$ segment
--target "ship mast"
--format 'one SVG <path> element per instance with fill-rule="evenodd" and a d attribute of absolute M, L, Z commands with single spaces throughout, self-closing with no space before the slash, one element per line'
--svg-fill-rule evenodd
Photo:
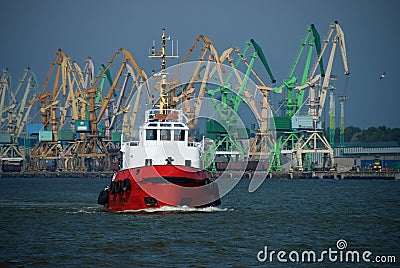
<path fill-rule="evenodd" d="M 159 98 L 159 105 L 158 103 L 160 114 L 164 114 L 164 109 L 168 109 L 170 104 L 168 93 L 168 83 L 166 79 L 167 74 L 166 71 L 166 58 L 179 58 L 179 55 L 173 55 L 173 40 L 172 43 L 172 55 L 166 55 L 166 41 L 170 41 L 170 36 L 166 37 L 165 34 L 165 28 L 162 31 L 162 43 L 161 48 L 156 48 L 153 40 L 153 45 L 151 51 L 151 55 L 149 55 L 149 58 L 161 58 L 161 71 L 153 76 L 161 76 L 161 81 L 155 85 L 155 89 L 160 91 Z M 159 52 L 157 55 L 156 51 Z"/>

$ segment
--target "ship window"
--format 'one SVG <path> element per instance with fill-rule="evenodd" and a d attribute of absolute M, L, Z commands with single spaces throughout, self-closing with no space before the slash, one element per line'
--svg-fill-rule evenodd
<path fill-rule="evenodd" d="M 157 130 L 155 129 L 147 129 L 146 132 L 146 140 L 157 140 Z"/>
<path fill-rule="evenodd" d="M 171 140 L 171 131 L 168 129 L 161 129 L 161 135 L 160 133 L 161 140 Z"/>
<path fill-rule="evenodd" d="M 156 127 L 157 127 L 157 123 L 151 123 L 147 126 Z"/>
<path fill-rule="evenodd" d="M 179 130 L 175 129 L 174 132 L 174 140 L 179 141 L 184 141 L 185 139 L 185 130 Z"/>
<path fill-rule="evenodd" d="M 171 127 L 171 124 L 169 123 L 160 123 L 160 126 L 163 127 Z"/>

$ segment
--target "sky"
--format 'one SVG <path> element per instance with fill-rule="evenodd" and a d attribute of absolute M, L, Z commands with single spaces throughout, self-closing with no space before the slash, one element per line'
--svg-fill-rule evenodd
<path fill-rule="evenodd" d="M 162 28 L 166 28 L 168 33 L 179 42 L 179 53 L 183 57 L 199 35 L 203 34 L 212 40 L 219 53 L 232 46 L 242 48 L 247 40 L 253 38 L 261 45 L 278 84 L 286 78 L 306 31 L 307 26 L 314 23 L 323 39 L 328 31 L 330 23 L 337 20 L 344 31 L 350 75 L 346 84 L 341 57 L 337 51 L 332 73 L 337 75 L 338 79 L 334 83 L 337 95 L 347 95 L 345 107 L 345 126 L 356 126 L 364 129 L 375 126 L 400 127 L 400 91 L 396 77 L 400 60 L 400 17 L 397 13 L 400 9 L 400 1 L 394 0 L 342 0 L 332 1 L 310 0 L 297 1 L 293 0 L 209 0 L 195 1 L 173 0 L 164 1 L 156 0 L 149 1 L 121 0 L 110 1 L 98 0 L 71 0 L 67 1 L 53 0 L 2 0 L 0 4 L 1 16 L 0 69 L 9 68 L 15 85 L 28 65 L 37 76 L 40 86 L 44 81 L 56 52 L 60 48 L 72 59 L 83 67 L 87 56 L 91 57 L 97 66 L 103 63 L 107 63 L 118 48 L 122 47 L 131 52 L 140 66 L 148 73 L 159 65 L 146 58 L 153 40 L 159 40 Z M 272 102 L 276 101 L 283 96 L 271 96 Z M 382 72 L 386 72 L 385 79 L 379 79 Z M 265 73 L 264 81 L 269 81 Z"/>

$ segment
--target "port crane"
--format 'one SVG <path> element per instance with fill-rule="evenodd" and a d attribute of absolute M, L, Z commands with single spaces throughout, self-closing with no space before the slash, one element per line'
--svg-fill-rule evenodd
<path fill-rule="evenodd" d="M 103 95 L 103 91 L 104 85 L 107 79 L 110 88 L 113 84 L 113 80 L 110 69 L 108 68 L 103 72 L 106 66 L 102 63 L 95 74 L 95 69 L 93 60 L 89 57 L 86 61 L 83 73 L 81 70 L 82 75 L 85 74 L 84 83 L 84 89 L 86 90 L 90 89 L 92 84 L 98 79 L 98 89 L 96 94 L 95 103 L 96 106 L 100 106 L 102 101 Z M 79 120 L 89 120 L 89 112 L 88 108 L 89 102 L 88 98 L 84 98 L 83 95 L 78 97 L 79 101 L 80 111 L 80 116 Z M 109 119 L 110 117 L 108 109 L 106 109 L 105 114 L 105 139 L 111 139 L 111 130 L 112 126 L 109 125 Z M 103 74 L 100 79 L 99 77 L 102 72 Z M 128 63 L 126 67 L 130 67 Z M 114 100 L 112 99 L 109 101 L 111 102 Z M 121 98 L 123 95 L 121 93 Z"/>
<path fill-rule="evenodd" d="M 269 169 L 272 171 L 281 171 L 281 154 L 289 154 L 291 155 L 296 143 L 299 139 L 300 133 L 292 128 L 292 122 L 293 116 L 299 114 L 300 110 L 303 105 L 305 89 L 295 90 L 296 86 L 306 84 L 309 74 L 313 52 L 315 49 L 317 56 L 321 55 L 321 47 L 320 36 L 314 24 L 312 24 L 307 27 L 305 36 L 302 41 L 292 66 L 287 77 L 281 85 L 274 89 L 286 89 L 286 98 L 277 110 L 278 111 L 284 108 L 285 112 L 284 116 L 279 116 L 277 113 L 274 117 L 276 129 L 279 133 L 277 140 L 271 151 L 270 158 L 270 165 Z M 304 49 L 308 44 L 308 49 L 301 78 L 299 82 L 299 77 L 294 74 L 304 53 Z M 322 57 L 317 65 L 320 69 L 321 77 L 325 76 L 325 71 L 323 65 Z"/>
<path fill-rule="evenodd" d="M 304 156 L 309 153 L 314 154 L 323 154 L 323 168 L 334 168 L 334 163 L 333 150 L 326 138 L 320 129 L 320 121 L 324 107 L 331 77 L 331 74 L 337 46 L 339 44 L 344 70 L 346 76 L 350 74 L 347 61 L 347 54 L 344 33 L 341 27 L 337 21 L 331 23 L 327 36 L 321 49 L 321 53 L 318 57 L 310 73 L 307 83 L 295 88 L 297 90 L 302 90 L 309 87 L 309 102 L 308 117 L 311 124 L 310 129 L 305 129 L 300 138 L 296 143 L 293 153 L 295 162 L 293 167 L 300 170 L 304 170 Z M 324 78 L 321 74 L 316 74 L 316 70 L 319 63 L 320 63 L 329 43 L 332 43 L 331 49 Z M 322 78 L 322 85 L 317 84 Z"/>
<path fill-rule="evenodd" d="M 216 49 L 213 44 L 212 40 L 203 35 L 199 35 L 195 40 L 192 46 L 176 69 L 174 73 L 168 81 L 172 85 L 169 93 L 170 97 L 170 107 L 173 108 L 179 103 L 181 104 L 183 112 L 188 119 L 189 117 L 189 127 L 192 135 L 198 121 L 198 114 L 199 116 L 202 101 L 205 94 L 205 88 L 211 66 L 216 67 L 215 70 L 220 81 L 222 80 L 223 74 L 225 71 L 221 66 L 220 58 Z M 200 46 L 200 41 L 204 45 L 200 48 L 201 52 L 195 63 L 189 67 L 193 70 L 189 78 L 190 79 L 184 79 L 186 83 L 182 83 L 182 76 L 181 78 L 182 69 L 188 61 L 195 50 Z M 200 89 L 196 93 L 194 85 L 200 82 L 201 84 Z M 203 75 L 200 74 L 203 69 L 205 70 Z M 204 66 L 205 61 L 208 63 Z"/>
<path fill-rule="evenodd" d="M 43 129 L 39 131 L 39 142 L 31 149 L 29 168 L 31 171 L 44 170 L 62 170 L 66 169 L 65 164 L 68 161 L 66 153 L 70 144 L 63 144 L 61 139 L 59 139 L 61 132 L 58 131 L 65 125 L 65 117 L 69 109 L 72 109 L 73 118 L 77 117 L 77 101 L 74 97 L 75 93 L 83 90 L 82 79 L 81 75 L 74 67 L 74 65 L 65 53 L 60 48 L 56 53 L 45 81 L 40 92 L 37 97 L 27 101 L 31 105 L 40 100 L 41 105 L 40 112 Z M 47 90 L 47 88 L 55 69 L 53 89 Z M 72 136 L 69 140 L 73 140 Z M 65 109 L 60 109 L 62 107 Z"/>
<path fill-rule="evenodd" d="M 223 155 L 229 158 L 236 157 L 243 158 L 249 156 L 249 151 L 238 141 L 238 137 L 243 135 L 236 136 L 240 131 L 243 132 L 244 126 L 241 130 L 237 129 L 237 124 L 238 120 L 233 115 L 237 114 L 240 103 L 247 103 L 259 122 L 268 117 L 263 118 L 256 107 L 255 101 L 258 90 L 263 89 L 263 98 L 264 108 L 268 107 L 267 100 L 267 89 L 272 91 L 272 88 L 267 86 L 253 68 L 256 58 L 259 57 L 270 76 L 272 81 L 275 80 L 269 68 L 268 64 L 261 48 L 254 40 L 249 40 L 241 53 L 238 48 L 232 47 L 224 51 L 218 59 L 215 52 L 207 61 L 199 62 L 198 66 L 193 73 L 189 89 L 192 88 L 195 81 L 201 84 L 194 102 L 193 125 L 196 125 L 201 106 L 205 95 L 207 94 L 216 110 L 219 117 L 219 121 L 225 125 L 223 127 L 210 120 L 207 123 L 208 132 L 213 136 L 214 142 L 209 147 L 204 155 L 208 159 L 214 159 L 216 155 Z M 252 73 L 262 85 L 254 88 L 254 92 L 250 93 L 247 87 L 248 78 Z M 261 151 L 258 143 L 252 146 L 250 155 L 253 157 Z M 237 69 L 240 63 L 244 63 L 247 69 L 244 75 Z M 245 55 L 250 47 L 254 47 L 254 51 L 248 61 Z M 220 85 L 212 90 L 209 85 L 210 83 Z M 206 164 L 214 162 L 209 160 L 205 160 Z M 237 58 L 235 62 L 234 58 L 235 54 Z"/>
<path fill-rule="evenodd" d="M 145 85 L 149 97 L 149 91 L 147 81 L 147 76 L 144 71 L 140 69 L 130 52 L 120 47 L 107 64 L 98 75 L 96 79 L 91 83 L 90 88 L 81 92 L 76 92 L 76 97 L 86 99 L 89 107 L 89 120 L 79 120 L 75 122 L 76 130 L 81 134 L 75 145 L 74 152 L 76 167 L 80 170 L 101 170 L 110 166 L 109 151 L 106 146 L 106 143 L 99 131 L 98 127 L 105 114 L 107 114 L 105 121 L 106 128 L 109 132 L 116 121 L 114 117 L 128 110 L 129 99 L 122 106 L 122 99 L 125 94 L 128 77 L 133 77 L 133 86 L 127 95 L 130 96 L 136 95 L 136 99 L 140 97 L 143 85 Z M 119 54 L 124 54 L 124 57 L 118 71 L 108 92 L 99 103 L 96 103 L 97 97 L 100 90 L 99 85 L 102 86 L 102 81 Z M 113 96 L 117 89 L 118 83 L 124 70 L 128 70 L 126 75 L 115 107 L 113 107 L 112 112 L 109 111 Z M 138 107 L 131 107 L 135 111 Z M 129 63 L 133 66 L 132 68 Z"/>
<path fill-rule="evenodd" d="M 9 71 L 6 67 L 6 69 L 4 69 L 1 77 L 0 78 L 0 121 L 1 119 L 0 124 L 1 129 L 3 129 L 3 127 L 6 122 L 6 117 L 2 114 L 6 112 L 5 105 L 8 100 L 11 96 L 10 92 L 11 84 L 11 76 Z"/>
<path fill-rule="evenodd" d="M 177 94 L 178 90 L 172 93 L 174 106 L 180 100 L 190 123 L 192 131 L 197 124 L 200 112 L 205 96 L 208 96 L 216 110 L 221 122 L 228 123 L 224 126 L 232 133 L 237 133 L 237 130 L 231 131 L 235 127 L 235 121 L 231 115 L 232 113 L 237 113 L 240 103 L 247 103 L 250 107 L 259 123 L 263 118 L 265 126 L 267 117 L 265 111 L 259 113 L 255 104 L 255 99 L 258 91 L 261 90 L 263 96 L 264 110 L 268 109 L 267 92 L 274 89 L 267 86 L 253 68 L 255 58 L 259 57 L 264 67 L 269 74 L 273 82 L 275 81 L 267 63 L 266 58 L 260 46 L 253 40 L 248 41 L 243 51 L 241 53 L 238 48 L 232 47 L 226 50 L 219 56 L 210 39 L 201 34 L 196 40 L 181 64 L 178 68 L 171 80 L 176 80 L 183 65 L 188 59 L 200 41 L 203 40 L 204 44 L 199 59 L 194 67 L 188 83 L 181 86 L 181 91 Z M 244 149 L 241 144 L 237 142 L 237 138 L 232 137 L 224 131 L 218 138 L 208 149 L 205 155 L 213 159 L 216 154 L 224 154 L 233 153 L 237 156 L 243 157 L 248 156 L 249 151 Z M 263 128 L 266 134 L 268 127 L 261 127 L 256 136 L 256 142 L 252 146 L 251 157 L 259 156 L 262 150 L 262 139 L 260 133 Z M 247 84 L 250 74 L 253 74 L 261 84 L 251 95 L 247 88 Z M 241 63 L 245 64 L 247 69 L 246 74 L 241 74 L 237 67 Z M 255 51 L 248 61 L 245 55 L 250 47 L 253 47 Z M 213 132 L 214 124 L 211 119 L 207 124 L 209 124 L 209 132 Z M 208 84 L 219 84 L 221 86 L 211 89 Z M 198 91 L 194 88 L 200 83 Z M 236 62 L 233 55 L 237 56 Z M 231 69 L 228 74 L 226 69 Z M 264 154 L 268 153 L 266 149 Z"/>
<path fill-rule="evenodd" d="M 14 90 L 10 90 L 10 98 L 6 109 L 8 114 L 7 117 L 8 133 L 4 134 L 7 138 L 1 142 L 3 142 L 0 147 L 0 158 L 2 171 L 22 171 L 26 164 L 26 159 L 24 151 L 28 150 L 26 148 L 22 149 L 19 144 L 29 116 L 32 106 L 27 104 L 28 98 L 34 98 L 38 94 L 39 88 L 35 75 L 28 66 L 24 71 L 24 73 L 18 84 L 17 88 Z"/>
<path fill-rule="evenodd" d="M 255 60 L 259 57 L 273 84 L 275 79 L 270 69 L 262 49 L 254 39 L 247 41 L 244 48 L 241 52 L 236 48 L 231 48 L 225 51 L 221 55 L 221 62 L 227 61 L 232 71 L 227 75 L 221 86 L 207 91 L 215 107 L 225 126 L 226 131 L 222 131 L 218 136 L 220 136 L 211 148 L 211 151 L 215 151 L 215 154 L 224 154 L 229 157 L 226 153 L 231 151 L 241 158 L 247 157 L 251 160 L 259 160 L 266 157 L 268 150 L 266 149 L 272 142 L 268 133 L 269 129 L 268 124 L 268 112 L 269 108 L 268 99 L 268 91 L 273 90 L 273 88 L 267 86 L 266 84 L 254 69 Z M 241 103 L 248 104 L 252 112 L 260 126 L 250 146 L 246 150 L 237 139 L 244 135 L 243 130 L 238 129 L 236 117 L 239 107 Z M 252 73 L 260 85 L 255 85 L 251 94 L 249 91 L 248 81 Z M 258 91 L 261 91 L 261 113 L 257 108 L 255 102 Z M 240 75 L 238 69 L 240 63 L 244 63 L 246 67 L 246 71 L 244 75 Z M 250 57 L 250 62 L 246 56 L 250 47 L 254 49 Z M 235 63 L 231 55 L 233 51 L 238 57 Z M 220 96 L 222 105 L 215 100 L 218 95 Z M 230 81 L 233 73 L 236 80 Z M 210 126 L 209 131 L 213 132 Z M 276 92 L 280 92 L 279 88 Z"/>

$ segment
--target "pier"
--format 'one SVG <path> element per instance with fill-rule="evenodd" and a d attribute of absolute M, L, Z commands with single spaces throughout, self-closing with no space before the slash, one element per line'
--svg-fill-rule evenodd
<path fill-rule="evenodd" d="M 400 172 L 388 171 L 377 171 L 379 172 L 371 171 L 355 172 L 351 171 L 345 172 L 330 171 L 298 172 L 286 172 L 288 171 L 276 172 L 260 171 L 256 173 L 247 171 L 246 172 L 234 171 L 227 171 L 223 172 L 222 171 L 218 172 L 213 172 L 213 178 L 239 178 L 250 179 L 254 178 L 265 179 L 279 179 L 283 178 L 292 179 L 324 179 L 347 180 L 370 180 L 374 179 L 379 180 L 400 180 Z"/>

